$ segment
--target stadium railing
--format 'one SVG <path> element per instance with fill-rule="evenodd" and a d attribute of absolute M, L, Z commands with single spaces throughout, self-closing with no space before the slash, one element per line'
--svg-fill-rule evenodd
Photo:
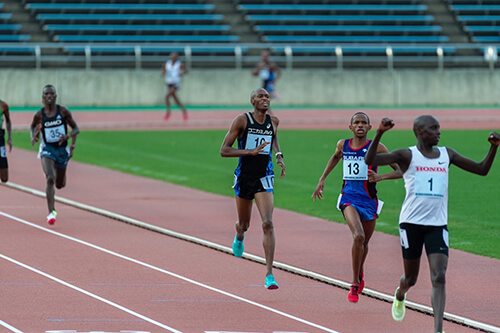
<path fill-rule="evenodd" d="M 441 44 L 437 43 L 416 44 L 412 43 L 387 44 L 383 43 L 351 44 L 333 43 L 311 44 L 243 43 L 172 43 L 166 44 L 138 43 L 29 43 L 0 43 L 0 67 L 23 67 L 48 68 L 52 67 L 93 68 L 159 68 L 171 52 L 176 51 L 189 67 L 204 68 L 253 68 L 260 59 L 260 51 L 270 49 L 272 59 L 282 68 L 290 70 L 294 68 L 330 68 L 340 70 L 344 68 L 401 68 L 416 67 L 442 69 L 447 68 L 459 68 L 484 67 L 492 69 L 496 66 L 500 44 L 490 43 Z"/>

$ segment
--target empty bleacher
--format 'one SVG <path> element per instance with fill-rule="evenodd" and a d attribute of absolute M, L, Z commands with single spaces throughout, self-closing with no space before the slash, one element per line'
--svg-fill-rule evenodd
<path fill-rule="evenodd" d="M 472 42 L 496 43 L 500 42 L 500 1 L 496 0 L 448 0 L 449 7 L 456 17 L 458 22 L 461 24 L 464 30 L 469 36 Z"/>
<path fill-rule="evenodd" d="M 426 14 L 427 6 L 419 4 L 414 1 L 409 4 L 401 4 L 401 1 L 394 1 L 387 4 L 387 0 L 369 1 L 370 4 L 355 4 L 351 3 L 343 4 L 339 1 L 328 4 L 312 4 L 304 2 L 297 4 L 278 4 L 272 3 L 252 4 L 242 3 L 236 0 L 236 7 L 259 34 L 264 42 L 299 42 L 358 43 L 446 43 L 449 37 L 441 35 L 442 30 L 440 26 L 435 24 L 433 16 Z"/>
<path fill-rule="evenodd" d="M 3 3 L 0 3 L 0 42 L 21 42 L 30 40 L 30 36 L 25 34 L 20 34 L 21 29 L 21 25 L 17 24 L 12 24 L 11 22 L 12 14 L 3 12 Z"/>
<path fill-rule="evenodd" d="M 98 1 L 73 3 L 65 1 L 40 2 L 26 1 L 25 7 L 55 42 L 76 42 L 83 43 L 87 42 L 126 43 L 184 42 L 188 43 L 205 42 L 239 42 L 239 36 L 230 34 L 230 26 L 221 24 L 222 15 L 214 13 L 214 5 L 202 3 L 198 1 L 183 1 L 172 3 L 145 1 L 141 3 L 117 0 L 112 2 L 103 3 Z"/>
<path fill-rule="evenodd" d="M 0 55 L 29 54 L 45 59 L 68 58 L 63 63 L 69 67 L 74 62 L 106 62 L 110 65 L 147 63 L 155 65 L 173 51 L 179 52 L 182 58 L 202 62 L 206 65 L 238 62 L 244 66 L 252 66 L 259 60 L 261 49 L 271 49 L 273 60 L 287 67 L 293 57 L 294 65 L 321 66 L 329 62 L 350 61 L 354 64 L 378 62 L 383 65 L 388 59 L 410 63 L 436 62 L 439 57 L 449 59 L 450 63 L 457 63 L 457 55 L 481 60 L 488 44 L 500 42 L 500 0 L 437 0 L 443 9 L 436 10 L 435 5 L 427 0 L 232 0 L 220 1 L 198 0 L 21 0 L 17 2 L 6 0 L 10 9 L 18 7 L 15 21 L 0 1 Z M 450 37 L 456 43 L 465 43 L 467 32 L 471 47 L 450 44 Z M 18 20 L 21 11 L 27 20 Z M 448 22 L 443 20 L 443 10 L 448 16 Z M 34 37 L 37 43 L 29 43 Z M 123 64 L 116 60 L 123 59 Z"/>

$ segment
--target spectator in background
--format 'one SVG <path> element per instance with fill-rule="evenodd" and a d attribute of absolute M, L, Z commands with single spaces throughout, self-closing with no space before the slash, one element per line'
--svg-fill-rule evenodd
<path fill-rule="evenodd" d="M 178 52 L 174 52 L 170 54 L 170 59 L 162 65 L 162 75 L 165 76 L 166 92 L 165 98 L 166 108 L 166 113 L 163 120 L 168 120 L 171 115 L 171 107 L 170 98 L 172 97 L 181 110 L 183 116 L 183 120 L 188 120 L 188 115 L 186 109 L 179 99 L 177 95 L 177 91 L 179 90 L 181 83 L 181 77 L 188 73 L 188 72 L 184 65 L 178 58 Z"/>
<path fill-rule="evenodd" d="M 276 89 L 276 82 L 281 76 L 281 71 L 277 64 L 269 60 L 270 53 L 265 50 L 261 52 L 261 62 L 257 64 L 253 71 L 250 73 L 254 76 L 259 76 L 262 80 L 262 88 L 268 91 L 273 99 L 279 100 L 279 96 Z"/>
<path fill-rule="evenodd" d="M 7 182 L 9 177 L 8 168 L 7 155 L 7 151 L 5 145 L 5 131 L 3 128 L 3 122 L 5 119 L 6 128 L 8 136 L 7 143 L 9 147 L 9 153 L 12 148 L 12 143 L 11 130 L 12 126 L 10 118 L 9 108 L 8 104 L 0 99 L 0 107 L 1 111 L 0 116 L 0 178 L 2 182 Z"/>

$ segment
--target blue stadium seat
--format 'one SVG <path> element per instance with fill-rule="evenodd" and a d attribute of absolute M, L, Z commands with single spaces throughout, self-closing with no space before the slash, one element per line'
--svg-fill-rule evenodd
<path fill-rule="evenodd" d="M 22 42 L 26 42 L 30 40 L 32 36 L 28 35 L 21 35 L 13 34 L 11 35 L 0 35 L 0 42 Z"/>
<path fill-rule="evenodd" d="M 464 27 L 465 31 L 467 31 L 472 33 L 483 32 L 492 32 L 496 33 L 500 32 L 500 26 L 466 26 Z"/>
<path fill-rule="evenodd" d="M 12 17 L 12 13 L 0 13 L 0 21 L 7 21 L 11 19 Z"/>
<path fill-rule="evenodd" d="M 0 24 L 0 31 L 7 31 L 16 32 L 20 30 L 21 29 L 21 25 L 19 24 Z"/>
<path fill-rule="evenodd" d="M 60 42 L 238 42 L 240 37 L 233 35 L 56 35 L 53 40 Z"/>
<path fill-rule="evenodd" d="M 30 10 L 33 14 L 42 12 L 63 13 L 75 11 L 92 13 L 95 12 L 113 12 L 120 13 L 125 11 L 140 12 L 156 12 L 160 11 L 165 12 L 206 12 L 211 11 L 216 7 L 212 4 L 133 4 L 111 3 L 106 4 L 80 3 L 30 3 L 25 6 L 26 9 Z"/>
<path fill-rule="evenodd" d="M 402 22 L 433 22 L 435 18 L 431 15 L 249 15 L 245 16 L 246 20 L 254 23 L 259 22 L 307 22 L 311 23 L 322 22 L 366 22 L 364 23 L 373 22 L 389 22 L 393 23 Z"/>
<path fill-rule="evenodd" d="M 255 25 L 254 30 L 261 32 L 336 32 L 364 32 L 368 31 L 375 32 L 431 32 L 435 33 L 443 31 L 441 26 L 417 25 L 375 25 Z"/>
<path fill-rule="evenodd" d="M 477 22 L 488 22 L 492 23 L 493 22 L 500 21 L 500 15 L 460 15 L 457 17 L 460 22 L 468 23 Z"/>
<path fill-rule="evenodd" d="M 272 5 L 283 4 L 288 5 L 292 3 L 298 5 L 310 5 L 314 4 L 321 5 L 325 4 L 325 0 L 233 0 L 234 5 L 253 4 L 251 5 L 259 4 Z M 381 4 L 385 5 L 392 4 L 419 4 L 421 0 L 357 0 L 356 3 L 359 4 Z M 334 0 L 333 3 L 338 4 L 351 4 L 354 2 L 351 0 Z"/>
<path fill-rule="evenodd" d="M 36 17 L 42 24 L 48 21 L 60 21 L 70 23 L 76 21 L 96 21 L 100 22 L 113 21 L 122 21 L 126 22 L 143 21 L 168 22 L 173 21 L 185 22 L 198 21 L 203 21 L 216 22 L 222 20 L 223 15 L 217 14 L 38 14 Z"/>
<path fill-rule="evenodd" d="M 473 39 L 473 41 L 484 43 L 499 43 L 500 41 L 500 36 L 474 36 Z"/>
<path fill-rule="evenodd" d="M 421 13 L 427 10 L 427 5 L 358 5 L 354 4 L 344 5 L 303 5 L 299 4 L 279 5 L 253 5 L 249 4 L 247 5 L 238 5 L 237 7 L 241 12 L 246 13 L 264 12 L 272 14 L 276 14 L 282 12 L 300 12 L 304 13 L 311 12 L 327 12 L 331 13 L 344 12 L 355 12 L 359 13 L 370 12 L 380 12 L 384 13 L 403 12 Z"/>
<path fill-rule="evenodd" d="M 391 42 L 406 43 L 412 43 L 416 42 L 427 43 L 439 43 L 448 42 L 449 38 L 446 36 L 263 36 L 263 40 L 267 42 L 326 42 L 349 43 L 357 42 L 372 43 L 387 43 Z"/>
<path fill-rule="evenodd" d="M 205 31 L 228 32 L 232 28 L 228 25 L 130 25 L 126 24 L 122 25 L 114 25 L 108 24 L 104 25 L 98 24 L 93 25 L 89 24 L 48 24 L 43 27 L 43 29 L 54 34 L 57 32 L 85 32 L 89 31 L 120 32 L 126 31 L 145 32 L 149 31 L 153 32 L 182 31 L 196 32 Z"/>
<path fill-rule="evenodd" d="M 500 12 L 500 5 L 451 5 L 450 7 L 452 11 L 456 13 L 456 14 L 465 13 L 470 13 L 468 14 L 477 13 L 488 14 L 491 12 Z"/>

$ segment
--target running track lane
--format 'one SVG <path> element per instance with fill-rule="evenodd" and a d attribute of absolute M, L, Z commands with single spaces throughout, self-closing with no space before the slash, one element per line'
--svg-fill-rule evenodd
<path fill-rule="evenodd" d="M 56 194 L 172 230 L 231 247 L 234 234 L 233 222 L 237 220 L 234 199 L 148 179 L 70 161 L 68 172 L 68 187 Z M 347 226 L 280 209 L 275 209 L 274 218 L 277 237 L 276 260 L 344 281 L 350 281 L 350 259 L 351 237 Z M 447 279 L 447 312 L 499 327 L 500 319 L 497 311 L 500 307 L 500 296 L 488 286 L 491 282 L 491 276 L 500 276 L 500 261 L 455 250 L 451 250 Z M 402 272 L 399 241 L 397 237 L 376 232 L 370 243 L 370 255 L 366 265 L 367 287 L 392 296 Z M 11 176 L 11 182 L 43 190 L 45 185 L 40 165 L 35 153 L 16 149 L 10 156 Z M 430 286 L 428 266 L 424 257 L 419 280 L 408 296 L 411 301 L 430 306 Z M 245 243 L 246 252 L 262 256 L 261 233 L 257 213 L 254 209 L 252 226 L 247 235 Z M 34 218 L 44 217 L 47 213 L 43 209 L 41 214 Z M 488 180 L 480 177 L 479 182 Z"/>
<path fill-rule="evenodd" d="M 101 330 L 117 332 L 121 330 L 187 332 L 221 331 L 244 332 L 398 332 L 402 326 L 386 317 L 391 304 L 368 298 L 356 305 L 345 302 L 345 291 L 285 272 L 279 272 L 280 291 L 268 291 L 262 286 L 264 269 L 261 265 L 220 252 L 138 228 L 60 204 L 60 212 L 67 218 L 62 218 L 50 229 L 43 223 L 32 223 L 43 211 L 45 200 L 19 191 L 2 189 L 0 251 L 2 314 L 0 320 L 23 332 L 42 332 L 52 330 L 96 331 Z M 432 332 L 432 324 L 427 315 L 415 313 L 406 322 L 407 332 Z M 473 331 L 464 327 L 448 324 L 447 328 L 456 333 Z M 360 315 L 364 316 L 362 322 L 355 319 Z"/>
<path fill-rule="evenodd" d="M 308 321 L 341 332 L 417 332 L 432 332 L 432 319 L 426 315 L 410 311 L 402 324 L 394 323 L 390 317 L 390 304 L 365 297 L 356 305 L 346 302 L 346 291 L 281 271 L 274 272 L 282 288 L 274 293 L 262 287 L 264 269 L 262 265 L 161 235 L 63 205 L 58 204 L 59 220 L 51 229 L 184 276 Z M 0 251 L 2 255 L 38 269 L 136 312 L 184 332 L 201 332 L 211 330 L 266 332 L 283 331 L 321 332 L 321 330 L 232 298 L 190 284 L 171 276 L 102 252 L 1 216 L 3 230 L 0 240 Z M 3 302 L 1 320 L 11 325 L 21 325 L 23 332 L 38 332 L 49 329 L 108 330 L 128 329 L 158 331 L 131 315 L 68 288 L 5 260 L 0 262 L 3 280 L 1 285 Z M 132 181 L 135 177 L 118 173 L 119 178 L 107 184 L 105 179 L 111 180 L 109 171 L 73 162 L 67 177 L 82 186 L 77 193 L 88 195 L 86 202 L 116 205 L 135 201 L 118 196 L 112 200 L 104 198 L 104 188 L 95 189 L 95 182 L 88 189 L 83 185 L 88 171 L 97 178 L 97 170 L 104 173 L 101 186 L 112 188 L 122 194 L 120 184 L 132 186 L 136 197 L 143 190 Z M 0 193 L 1 211 L 45 227 L 45 200 L 10 188 L 2 187 Z M 126 212 L 132 215 L 142 211 L 147 219 L 164 220 L 180 220 L 179 203 L 174 201 L 174 207 L 166 206 L 164 201 L 148 200 L 163 203 L 163 209 L 138 207 Z M 260 237 L 254 235 L 247 244 L 251 252 L 261 254 Z M 188 214 L 181 223 L 187 224 L 188 228 L 206 230 L 208 237 L 213 237 L 198 219 L 196 227 Z M 43 178 L 28 162 L 23 165 L 38 180 L 33 182 L 43 186 Z M 473 330 L 446 322 L 445 327 L 453 332 L 472 332 Z M 33 152 L 16 151 L 13 161 L 20 162 L 23 154 L 33 159 Z M 155 182 L 140 180 L 146 183 L 150 196 L 156 194 Z M 217 196 L 210 201 L 218 208 L 217 202 L 226 200 Z M 233 230 L 226 230 L 226 237 L 232 240 Z M 164 192 L 170 185 L 158 182 Z M 220 232 L 218 225 L 214 223 L 212 233 Z M 322 257 L 323 267 L 331 267 Z M 69 188 L 58 193 L 69 194 Z M 316 257 L 309 257 L 309 261 L 316 262 Z M 304 254 L 295 253 L 300 259 Z M 93 187 L 92 193 L 85 192 Z M 81 177 L 75 177 L 75 170 Z"/>

